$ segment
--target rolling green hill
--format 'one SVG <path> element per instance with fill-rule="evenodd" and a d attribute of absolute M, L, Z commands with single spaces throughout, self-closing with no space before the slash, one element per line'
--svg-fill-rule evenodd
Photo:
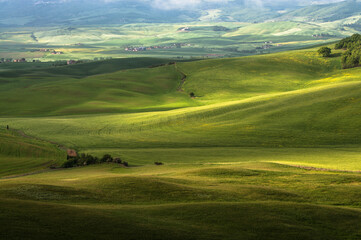
<path fill-rule="evenodd" d="M 316 45 L 323 46 L 360 30 L 360 1 L 352 0 L 313 6 L 309 1 L 301 1 L 308 6 L 300 7 L 300 1 L 186 1 L 174 8 L 175 1 L 0 0 L 0 239 L 62 239 L 213 240 L 296 240 L 352 240 L 361 239 L 361 120 L 361 68 L 343 69 L 341 63 L 342 50 L 333 50 L 330 58 L 318 56 Z M 124 165 L 109 162 L 65 169 L 59 168 L 66 160 L 67 148 L 98 157 L 109 154 L 128 163 Z M 84 60 L 74 65 L 65 65 L 65 60 Z M 26 63 L 12 63 L 17 58 L 26 58 Z"/>
<path fill-rule="evenodd" d="M 64 160 L 66 154 L 55 145 L 42 141 L 23 136 L 22 133 L 11 130 L 4 130 L 2 126 L 0 133 L 0 178 L 5 176 L 28 173 L 46 169 L 52 165 L 60 165 Z"/>
<path fill-rule="evenodd" d="M 176 239 L 255 239 L 293 239 L 297 237 L 308 239 L 333 239 L 358 238 L 360 234 L 359 222 L 360 218 L 358 185 L 360 181 L 359 173 L 309 171 L 266 162 L 253 156 L 258 151 L 250 150 L 243 161 L 239 158 L 237 163 L 227 165 L 227 160 L 223 158 L 221 163 L 206 164 L 210 151 L 203 152 L 204 164 L 168 164 L 162 167 L 147 165 L 142 167 L 124 168 L 113 165 L 106 165 L 51 172 L 19 178 L 0 181 L 0 194 L 1 210 L 0 221 L 1 237 L 9 239 L 23 238 L 27 236 L 31 239 L 67 239 L 71 238 L 84 239 L 90 238 L 105 239 L 169 239 L 169 235 Z M 310 155 L 310 159 L 323 154 L 315 152 Z M 178 156 L 185 155 L 186 151 L 181 151 Z M 237 151 L 227 150 L 234 155 Z M 286 154 L 290 158 L 290 149 Z"/>
<path fill-rule="evenodd" d="M 301 50 L 241 58 L 217 59 L 167 64 L 170 60 L 148 59 L 131 59 L 111 60 L 60 67 L 29 67 L 21 71 L 9 66 L 0 73 L 0 125 L 18 129 L 35 138 L 14 131 L 0 130 L 0 177 L 34 172 L 65 160 L 64 152 L 49 142 L 55 142 L 99 157 L 107 153 L 128 162 L 130 167 L 109 163 L 75 168 L 41 172 L 31 175 L 0 179 L 0 239 L 150 239 L 246 239 L 357 239 L 361 236 L 360 225 L 360 193 L 361 179 L 360 130 L 361 68 L 342 69 L 340 59 L 341 50 L 334 51 L 331 58 L 320 57 L 315 48 Z M 161 161 L 165 165 L 157 166 L 153 163 Z"/>
<path fill-rule="evenodd" d="M 358 132 L 354 130 L 360 128 L 357 111 L 359 104 L 360 92 L 358 92 L 360 69 L 341 70 L 339 56 L 327 59 L 317 56 L 315 49 L 290 52 L 242 58 L 202 61 L 163 66 L 156 68 L 143 68 L 98 75 L 71 78 L 67 76 L 45 77 L 41 80 L 30 75 L 23 75 L 9 84 L 3 84 L 3 99 L 8 101 L 1 108 L 2 116 L 1 123 L 11 122 L 14 126 L 42 139 L 54 140 L 73 147 L 84 148 L 150 147 L 231 146 L 334 146 L 347 146 L 359 144 Z M 183 91 L 177 91 L 181 83 L 182 73 L 186 75 L 186 80 L 182 87 Z M 18 97 L 20 93 L 29 100 L 25 102 Z M 195 92 L 196 98 L 188 97 L 191 92 Z M 34 127 L 40 124 L 42 128 Z M 36 120 L 30 116 L 37 116 Z"/>
<path fill-rule="evenodd" d="M 168 59 L 150 59 L 125 59 L 104 61 L 70 66 L 36 70 L 12 70 L 0 72 L 3 85 L 1 90 L 3 115 L 29 116 L 75 114 L 92 113 L 104 113 L 145 110 L 146 109 L 161 109 L 177 108 L 192 105 L 191 101 L 185 96 L 177 92 L 182 75 L 176 69 L 175 65 L 170 65 L 158 68 L 152 68 L 155 66 L 169 63 Z M 30 100 L 25 102 L 18 98 L 19 93 Z M 147 66 L 149 68 L 141 68 Z"/>

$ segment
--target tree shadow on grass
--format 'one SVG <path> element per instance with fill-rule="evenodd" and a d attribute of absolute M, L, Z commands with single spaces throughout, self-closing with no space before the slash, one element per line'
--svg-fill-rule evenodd
<path fill-rule="evenodd" d="M 341 57 L 342 53 L 334 53 L 330 55 L 330 58 Z"/>

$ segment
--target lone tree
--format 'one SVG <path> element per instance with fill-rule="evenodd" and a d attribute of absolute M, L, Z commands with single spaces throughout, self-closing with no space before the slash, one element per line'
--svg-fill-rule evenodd
<path fill-rule="evenodd" d="M 332 50 L 330 48 L 326 47 L 321 47 L 318 51 L 318 53 L 324 57 L 329 57 L 331 56 L 331 52 Z"/>

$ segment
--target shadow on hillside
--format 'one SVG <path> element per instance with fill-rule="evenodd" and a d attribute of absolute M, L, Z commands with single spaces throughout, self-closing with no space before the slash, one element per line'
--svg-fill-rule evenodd
<path fill-rule="evenodd" d="M 330 57 L 332 58 L 337 57 L 341 57 L 342 53 L 333 53 L 333 55 L 332 53 Z"/>

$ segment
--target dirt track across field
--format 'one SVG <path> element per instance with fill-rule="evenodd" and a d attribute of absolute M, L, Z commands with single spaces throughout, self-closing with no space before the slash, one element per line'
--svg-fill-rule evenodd
<path fill-rule="evenodd" d="M 179 70 L 176 63 L 174 64 L 175 66 L 176 71 L 177 71 L 181 74 L 182 78 L 179 86 L 178 87 L 177 91 L 182 92 L 184 91 L 183 87 L 185 82 L 186 82 L 187 77 L 183 72 Z"/>

